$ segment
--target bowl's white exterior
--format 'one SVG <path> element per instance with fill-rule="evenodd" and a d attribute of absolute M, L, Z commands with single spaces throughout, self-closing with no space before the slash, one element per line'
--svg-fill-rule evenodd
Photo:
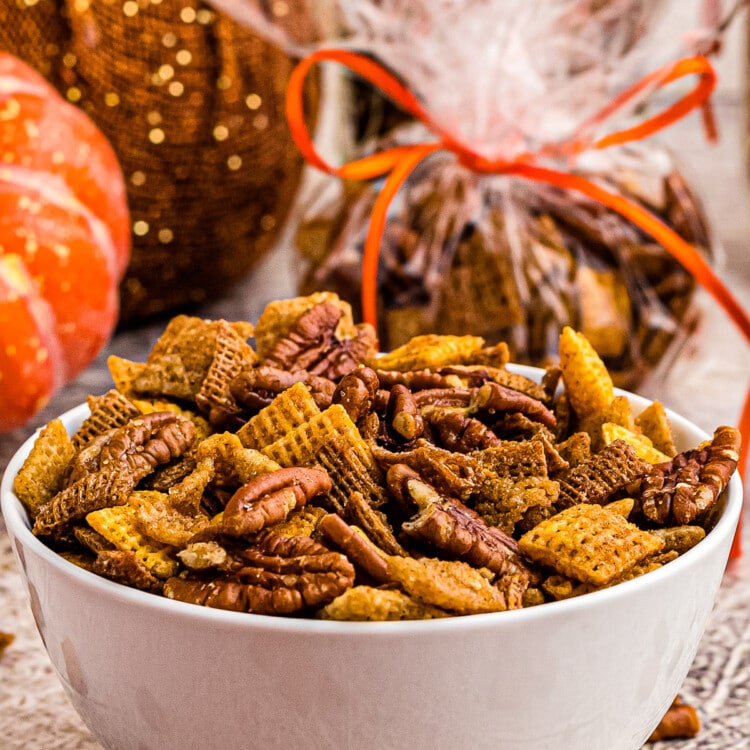
<path fill-rule="evenodd" d="M 252 748 L 294 750 L 443 750 L 637 750 L 661 718 L 685 678 L 712 609 L 742 505 L 742 486 L 737 476 L 730 482 L 724 515 L 702 543 L 662 569 L 604 591 L 527 610 L 420 622 L 342 623 L 248 615 L 207 609 L 131 590 L 81 570 L 45 547 L 30 533 L 28 519 L 12 490 L 12 480 L 30 447 L 30 439 L 10 462 L 1 485 L 2 509 L 37 624 L 54 667 L 78 712 L 99 741 L 110 750 L 243 750 Z M 706 434 L 671 413 L 679 444 L 696 445 Z M 71 431 L 86 414 L 84 405 L 62 416 Z"/>

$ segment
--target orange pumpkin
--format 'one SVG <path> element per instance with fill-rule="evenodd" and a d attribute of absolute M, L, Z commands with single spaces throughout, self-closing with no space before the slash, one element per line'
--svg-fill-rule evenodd
<path fill-rule="evenodd" d="M 0 432 L 22 425 L 44 406 L 57 388 L 74 378 L 94 357 L 111 335 L 118 318 L 118 285 L 129 260 L 130 224 L 124 182 L 118 161 L 108 141 L 84 113 L 64 100 L 41 76 L 15 57 L 0 53 Z"/>

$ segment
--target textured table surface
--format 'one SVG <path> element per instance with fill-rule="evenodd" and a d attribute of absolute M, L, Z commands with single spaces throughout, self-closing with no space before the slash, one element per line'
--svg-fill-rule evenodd
<path fill-rule="evenodd" d="M 0 521 L 0 631 L 12 632 L 16 638 L 0 661 L 0 747 L 4 750 L 93 750 L 100 747 L 79 720 L 57 680 L 35 628 L 22 586 L 13 563 L 7 538 Z M 745 555 L 728 569 L 710 622 L 682 692 L 684 699 L 697 705 L 703 726 L 697 739 L 653 745 L 654 750 L 747 750 L 750 746 L 750 524 L 745 525 Z M 723 138 L 718 146 L 706 147 L 693 119 L 668 132 L 671 145 L 680 153 L 688 175 L 702 192 L 727 257 L 722 274 L 746 307 L 750 308 L 750 262 L 746 258 L 750 226 L 750 207 L 745 188 L 743 139 L 740 132 L 741 112 L 731 101 L 719 107 Z M 738 332 L 709 298 L 701 301 L 704 312 L 701 327 L 668 379 L 651 393 L 710 432 L 720 423 L 736 423 L 750 372 L 750 350 Z M 33 428 L 83 400 L 88 393 L 101 393 L 111 386 L 104 363 L 109 352 L 142 361 L 164 323 L 156 323 L 139 329 L 119 332 L 93 365 L 75 382 L 62 391 L 31 426 L 0 437 L 0 471 Z M 198 311 L 198 315 L 254 320 L 267 301 L 292 292 L 288 258 L 282 251 L 224 299 Z"/>

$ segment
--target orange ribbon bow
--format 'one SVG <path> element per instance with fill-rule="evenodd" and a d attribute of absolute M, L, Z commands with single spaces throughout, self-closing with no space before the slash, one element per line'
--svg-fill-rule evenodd
<path fill-rule="evenodd" d="M 606 190 L 582 176 L 539 165 L 540 160 L 558 157 L 571 158 L 588 149 L 601 149 L 645 138 L 667 127 L 697 108 L 702 107 L 710 138 L 713 134 L 708 101 L 716 85 L 716 74 L 709 60 L 702 56 L 688 57 L 666 65 L 648 74 L 616 97 L 600 111 L 581 125 L 577 134 L 565 142 L 546 146 L 536 153 L 524 153 L 511 160 L 488 159 L 462 143 L 435 123 L 411 91 L 379 63 L 366 56 L 346 50 L 331 49 L 316 51 L 300 61 L 290 77 L 286 95 L 286 114 L 292 136 L 306 161 L 324 172 L 346 179 L 364 180 L 387 176 L 373 207 L 362 259 L 362 303 L 364 320 L 376 326 L 377 269 L 380 247 L 390 203 L 413 170 L 430 154 L 442 150 L 452 151 L 461 163 L 471 170 L 482 173 L 512 175 L 578 192 L 614 210 L 637 226 L 664 247 L 714 298 L 732 319 L 750 344 L 750 317 L 699 252 L 653 214 L 621 195 Z M 303 101 L 304 81 L 311 68 L 324 61 L 340 63 L 371 83 L 395 103 L 426 125 L 437 136 L 435 141 L 393 147 L 339 166 L 328 163 L 316 149 L 305 120 Z M 586 135 L 639 95 L 690 75 L 699 76 L 695 87 L 665 109 L 633 126 L 591 141 Z M 744 479 L 750 435 L 750 389 L 743 405 L 739 426 L 742 436 L 741 474 Z M 732 558 L 740 555 L 740 533 L 738 529 L 731 552 Z"/>

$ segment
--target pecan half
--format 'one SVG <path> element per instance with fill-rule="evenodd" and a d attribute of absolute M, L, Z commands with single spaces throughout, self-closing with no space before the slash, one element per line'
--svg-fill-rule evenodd
<path fill-rule="evenodd" d="M 695 737 L 700 730 L 701 725 L 697 710 L 691 705 L 683 702 L 678 694 L 657 727 L 648 738 L 647 742 L 652 743 L 672 739 L 683 739 Z"/>
<path fill-rule="evenodd" d="M 227 503 L 221 524 L 216 527 L 217 532 L 236 537 L 255 534 L 272 524 L 284 521 L 291 511 L 304 505 L 314 496 L 327 493 L 332 485 L 330 477 L 325 470 L 315 467 L 292 467 L 279 469 L 259 476 L 236 491 Z"/>
<path fill-rule="evenodd" d="M 474 390 L 466 388 L 452 388 L 431 388 L 418 391 L 414 394 L 416 402 L 420 408 L 425 406 L 444 407 L 452 407 L 463 408 L 468 407 L 471 402 Z"/>
<path fill-rule="evenodd" d="M 529 573 L 517 553 L 517 543 L 512 537 L 496 528 L 487 525 L 479 515 L 456 499 L 442 496 L 406 466 L 397 465 L 388 472 L 389 489 L 403 498 L 408 497 L 418 508 L 417 515 L 402 524 L 403 531 L 412 537 L 420 539 L 478 568 L 487 568 L 500 578 L 499 585 L 506 595 L 508 608 L 522 607 L 522 598 L 529 581 Z"/>
<path fill-rule="evenodd" d="M 391 370 L 379 370 L 375 370 L 381 386 L 386 389 L 390 389 L 397 384 L 403 385 L 413 392 L 424 390 L 441 389 L 451 389 L 457 387 L 462 387 L 463 383 L 458 376 L 448 374 L 443 371 L 437 372 L 430 370 L 401 371 Z"/>
<path fill-rule="evenodd" d="M 196 435 L 195 425 L 185 417 L 171 412 L 156 412 L 136 417 L 125 424 L 91 440 L 74 458 L 63 489 L 41 507 L 36 517 L 33 532 L 38 535 L 60 535 L 69 523 L 93 511 L 109 506 L 123 505 L 136 485 L 157 467 L 179 457 L 191 447 Z"/>
<path fill-rule="evenodd" d="M 426 482 L 437 488 L 440 492 L 466 501 L 481 483 L 484 473 L 482 465 L 475 456 L 451 451 L 437 446 L 423 439 L 419 439 L 413 449 L 397 453 L 375 446 L 373 453 L 379 465 L 386 470 L 395 464 L 405 464 Z"/>
<path fill-rule="evenodd" d="M 348 524 L 337 514 L 332 513 L 326 515 L 321 521 L 318 528 L 323 535 L 338 548 L 342 550 L 348 558 L 358 568 L 374 581 L 381 583 L 385 583 L 391 580 L 387 572 L 387 555 L 383 555 L 379 549 L 362 533 Z"/>
<path fill-rule="evenodd" d="M 379 385 L 379 381 L 375 371 L 368 367 L 362 366 L 355 369 L 343 376 L 336 387 L 331 400 L 335 404 L 341 404 L 355 423 L 359 423 L 368 413 L 372 411 Z"/>
<path fill-rule="evenodd" d="M 160 464 L 165 464 L 183 454 L 192 444 L 196 435 L 195 425 L 187 418 L 171 412 L 155 412 L 132 419 L 125 425 L 113 431 L 99 454 L 99 470 L 118 470 L 128 472 L 136 479 L 136 483 L 149 474 Z"/>
<path fill-rule="evenodd" d="M 386 427 L 391 437 L 400 442 L 410 442 L 420 437 L 424 431 L 424 421 L 413 393 L 405 385 L 396 384 L 391 388 L 386 410 Z"/>
<path fill-rule="evenodd" d="M 277 341 L 266 355 L 263 363 L 288 371 L 305 370 L 313 374 L 337 379 L 364 362 L 377 349 L 377 337 L 372 326 L 365 324 L 356 325 L 354 336 L 340 340 L 336 335 L 336 328 L 343 314 L 341 308 L 329 301 L 323 301 L 302 314 L 285 337 Z"/>
<path fill-rule="evenodd" d="M 674 521 L 679 525 L 690 524 L 704 515 L 714 504 L 736 470 L 740 455 L 741 439 L 739 431 L 735 427 L 721 426 L 715 431 L 711 443 L 703 447 L 678 454 L 670 461 L 653 467 L 649 475 L 644 478 L 641 484 L 641 510 L 648 520 L 661 525 Z"/>
<path fill-rule="evenodd" d="M 92 567 L 93 572 L 116 582 L 145 591 L 160 593 L 163 585 L 139 559 L 133 551 L 109 550 L 100 550 L 97 555 Z"/>
<path fill-rule="evenodd" d="M 479 420 L 468 416 L 461 411 L 446 408 L 430 407 L 423 410 L 425 420 L 437 435 L 440 444 L 448 450 L 460 453 L 468 453 L 493 447 L 498 447 L 503 443 L 492 430 Z"/>
<path fill-rule="evenodd" d="M 538 399 L 495 382 L 487 382 L 476 391 L 472 404 L 477 410 L 493 414 L 500 413 L 520 413 L 532 420 L 540 423 L 551 429 L 555 427 L 556 419 L 554 413 Z"/>
<path fill-rule="evenodd" d="M 276 396 L 298 382 L 304 383 L 309 389 L 317 405 L 322 408 L 330 406 L 336 385 L 334 382 L 327 378 L 302 370 L 292 372 L 268 365 L 262 365 L 245 370 L 232 379 L 229 385 L 230 394 L 241 405 L 253 411 L 259 411 L 269 405 Z"/>
<path fill-rule="evenodd" d="M 345 556 L 329 549 L 307 537 L 284 537 L 266 531 L 251 548 L 241 551 L 237 559 L 238 567 L 231 572 L 214 578 L 192 576 L 169 578 L 164 585 L 164 595 L 169 598 L 210 607 L 272 615 L 283 615 L 325 605 L 352 586 L 355 574 L 353 566 Z"/>

